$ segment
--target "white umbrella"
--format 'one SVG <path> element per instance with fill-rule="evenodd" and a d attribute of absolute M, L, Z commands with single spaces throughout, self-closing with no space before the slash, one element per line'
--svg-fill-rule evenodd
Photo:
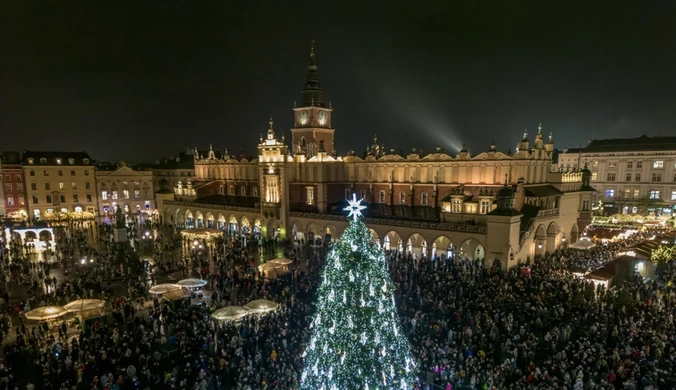
<path fill-rule="evenodd" d="M 148 291 L 152 294 L 158 295 L 163 294 L 169 292 L 180 290 L 180 287 L 174 284 L 162 284 L 151 287 Z"/>
<path fill-rule="evenodd" d="M 279 264 L 270 262 L 267 263 L 263 264 L 262 264 L 258 266 L 259 270 L 262 271 L 267 271 L 281 269 L 283 266 Z"/>
<path fill-rule="evenodd" d="M 198 287 L 202 287 L 206 285 L 207 281 L 199 279 L 189 278 L 191 279 L 187 279 L 181 280 L 177 283 L 178 286 L 183 287 L 193 288 Z"/>
<path fill-rule="evenodd" d="M 294 262 L 295 261 L 285 258 L 276 258 L 278 259 L 271 260 L 269 263 L 279 264 L 285 266 L 290 264 Z"/>
<path fill-rule="evenodd" d="M 226 306 L 228 307 L 221 308 L 217 310 L 212 313 L 212 317 L 218 320 L 233 320 L 238 319 L 245 316 L 251 312 L 246 307 L 238 306 Z"/>
<path fill-rule="evenodd" d="M 25 313 L 25 318 L 32 320 L 45 320 L 57 318 L 62 316 L 68 313 L 64 307 L 60 306 L 42 306 Z"/>
<path fill-rule="evenodd" d="M 105 302 L 101 300 L 91 299 L 82 299 L 78 300 L 75 300 L 63 306 L 68 312 L 72 313 L 76 313 L 90 310 L 102 307 L 105 305 Z"/>
<path fill-rule="evenodd" d="M 260 300 L 255 300 L 243 306 L 248 309 L 254 313 L 262 313 L 276 310 L 280 306 L 276 303 L 268 300 L 262 299 L 258 299 Z"/>

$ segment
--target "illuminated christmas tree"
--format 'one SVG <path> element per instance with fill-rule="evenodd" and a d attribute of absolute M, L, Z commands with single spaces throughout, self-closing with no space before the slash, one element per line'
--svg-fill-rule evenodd
<path fill-rule="evenodd" d="M 359 218 L 364 207 L 354 196 L 345 210 L 349 211 L 352 221 L 330 253 L 322 276 L 323 280 L 319 290 L 315 316 L 311 324 L 311 336 L 304 354 L 304 371 L 301 378 L 301 390 L 411 389 L 416 379 L 414 361 L 409 344 L 400 326 L 394 303 L 394 287 L 387 272 L 384 252 L 373 239 L 371 232 Z"/>

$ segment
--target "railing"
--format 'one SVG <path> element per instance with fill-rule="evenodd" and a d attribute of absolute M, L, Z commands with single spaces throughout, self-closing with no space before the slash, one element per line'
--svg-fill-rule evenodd
<path fill-rule="evenodd" d="M 555 217 L 559 215 L 559 208 L 552 208 L 554 209 L 539 210 L 536 216 L 536 218 L 544 218 Z"/>
<path fill-rule="evenodd" d="M 220 209 L 225 210 L 245 212 L 260 212 L 260 209 L 257 207 L 253 208 L 237 206 L 229 205 L 218 204 L 193 202 L 189 201 L 165 201 L 163 205 L 183 206 L 197 208 L 195 207 L 205 208 Z"/>

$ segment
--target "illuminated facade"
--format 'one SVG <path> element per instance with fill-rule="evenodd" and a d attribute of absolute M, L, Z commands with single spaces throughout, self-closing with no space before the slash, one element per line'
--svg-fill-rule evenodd
<path fill-rule="evenodd" d="M 557 169 L 563 172 L 576 170 L 586 165 L 591 172 L 592 185 L 597 189 L 596 200 L 602 207 L 604 213 L 610 215 L 618 213 L 627 214 L 644 214 L 650 213 L 673 215 L 676 211 L 676 137 L 651 137 L 643 136 L 638 138 L 593 140 L 584 148 L 565 149 L 558 157 Z"/>
<path fill-rule="evenodd" d="M 116 207 L 120 207 L 127 215 L 133 216 L 153 213 L 155 209 L 153 173 L 150 169 L 140 169 L 128 166 L 124 160 L 118 165 L 98 165 L 96 172 L 96 181 L 98 200 L 98 211 L 100 216 L 109 217 L 114 215 Z"/>
<path fill-rule="evenodd" d="M 367 202 L 366 221 L 374 235 L 386 249 L 395 249 L 417 256 L 457 256 L 499 262 L 504 268 L 528 258 L 576 241 L 582 226 L 587 224 L 591 217 L 588 207 L 594 190 L 589 186 L 589 174 L 582 171 L 552 172 L 551 167 L 554 147 L 551 135 L 545 140 L 541 126 L 532 143 L 526 132 L 515 154 L 498 152 L 494 144 L 484 152 L 472 154 L 464 147 L 455 157 L 438 148 L 432 153 L 423 154 L 415 149 L 405 156 L 386 150 L 375 140 L 365 157 L 358 156 L 353 152 L 338 157 L 334 150 L 333 108 L 325 103 L 324 92 L 318 80 L 313 50 L 300 106 L 293 107 L 294 124 L 291 143 L 276 135 L 272 121 L 258 146 L 258 156 L 254 158 L 238 158 L 225 154 L 219 158 L 213 151 L 195 156 L 195 178 L 174 187 L 173 199 L 164 199 L 161 209 L 165 223 L 191 228 L 210 228 L 290 238 L 338 238 L 348 224 L 344 214 L 345 200 L 355 194 Z"/>
<path fill-rule="evenodd" d="M 22 169 L 20 154 L 16 152 L 4 152 L 0 157 L 0 176 L 2 205 L 0 205 L 0 215 L 5 215 L 17 219 L 25 219 L 27 215 L 26 194 L 23 167 Z"/>
<path fill-rule="evenodd" d="M 76 217 L 95 217 L 97 202 L 96 196 L 95 165 L 86 152 L 40 152 L 28 151 L 23 153 L 22 160 L 26 191 L 28 214 L 29 218 L 46 219 L 52 218 L 55 214 L 68 215 L 72 214 Z"/>

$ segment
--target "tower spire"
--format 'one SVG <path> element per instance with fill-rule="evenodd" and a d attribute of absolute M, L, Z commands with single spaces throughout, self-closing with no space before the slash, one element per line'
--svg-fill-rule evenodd
<path fill-rule="evenodd" d="M 311 41 L 310 54 L 310 66 L 315 66 L 315 60 L 314 45 L 315 41 L 313 40 Z"/>
<path fill-rule="evenodd" d="M 301 106 L 306 107 L 314 106 L 325 107 L 324 98 L 324 93 L 321 85 L 319 82 L 314 48 L 315 42 L 313 39 L 310 49 L 310 59 L 306 78 L 306 82 L 302 91 L 302 95 Z"/>

